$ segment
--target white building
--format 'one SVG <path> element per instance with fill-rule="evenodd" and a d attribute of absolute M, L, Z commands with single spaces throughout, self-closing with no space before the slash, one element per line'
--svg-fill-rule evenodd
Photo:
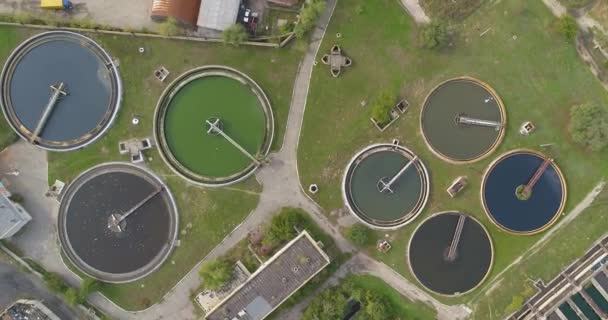
<path fill-rule="evenodd" d="M 239 10 L 239 7 L 241 0 L 202 0 L 200 5 L 197 26 L 222 31 L 229 28 L 236 23 Z"/>
<path fill-rule="evenodd" d="M 32 219 L 26 210 L 20 205 L 11 201 L 9 198 L 10 194 L 6 192 L 0 192 L 0 239 L 5 239 L 11 237 L 15 234 Z M 3 186 L 0 189 L 6 190 Z"/>

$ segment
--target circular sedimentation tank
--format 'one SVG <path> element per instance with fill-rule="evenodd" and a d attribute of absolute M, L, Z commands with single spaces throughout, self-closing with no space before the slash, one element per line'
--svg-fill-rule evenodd
<path fill-rule="evenodd" d="M 481 223 L 472 217 L 458 212 L 443 212 L 429 217 L 416 229 L 409 243 L 408 256 L 410 268 L 415 277 L 424 287 L 433 292 L 441 295 L 452 296 L 464 294 L 473 290 L 483 282 L 489 273 L 493 262 L 493 246 L 490 236 Z"/>
<path fill-rule="evenodd" d="M 488 85 L 476 79 L 468 77 L 460 77 L 443 82 L 432 90 L 425 100 L 421 113 L 421 129 L 425 142 L 432 152 L 442 159 L 452 163 L 467 163 L 481 160 L 492 152 L 500 143 L 504 135 L 506 120 L 506 115 L 502 101 L 496 92 Z"/>
<path fill-rule="evenodd" d="M 500 228 L 510 233 L 517 234 L 533 234 L 541 232 L 556 222 L 563 210 L 567 196 L 566 182 L 563 175 L 554 161 L 541 153 L 529 150 L 515 150 L 502 155 L 491 164 L 485 174 L 482 182 L 481 197 L 483 206 L 489 218 Z M 525 187 L 530 183 L 534 184 L 526 195 L 521 194 Z"/>
<path fill-rule="evenodd" d="M 66 190 L 60 204 L 58 219 L 58 229 L 60 242 L 64 252 L 71 262 L 81 271 L 91 277 L 105 282 L 122 283 L 138 280 L 155 271 L 165 260 L 171 251 L 177 236 L 178 216 L 176 205 L 172 196 L 166 185 L 150 171 L 127 163 L 108 163 L 93 168 L 83 173 L 72 182 Z"/>
<path fill-rule="evenodd" d="M 350 211 L 363 222 L 372 227 L 382 229 L 394 229 L 405 225 L 413 220 L 423 209 L 428 199 L 430 185 L 428 172 L 422 161 L 410 150 L 402 146 L 391 144 L 375 144 L 367 147 L 355 155 L 348 165 L 343 180 L 343 197 Z"/>
<path fill-rule="evenodd" d="M 250 176 L 263 162 L 272 144 L 274 125 L 273 115 L 269 100 L 263 91 L 251 78 L 236 70 L 223 66 L 206 66 L 191 70 L 180 76 L 165 90 L 158 103 L 155 116 L 155 134 L 163 159 L 176 173 L 192 182 L 207 186 L 223 186 L 238 182 Z"/>
<path fill-rule="evenodd" d="M 20 137 L 45 149 L 56 151 L 67 151 L 82 148 L 98 139 L 110 126 L 115 118 L 121 103 L 122 87 L 117 67 L 107 52 L 91 39 L 77 33 L 62 31 L 52 31 L 39 34 L 28 39 L 15 49 L 6 62 L 0 77 L 1 94 L 0 104 L 7 121 Z"/>

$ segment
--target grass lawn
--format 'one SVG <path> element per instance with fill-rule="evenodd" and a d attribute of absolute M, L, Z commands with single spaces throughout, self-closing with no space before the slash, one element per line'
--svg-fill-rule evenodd
<path fill-rule="evenodd" d="M 555 19 L 542 2 L 519 0 L 496 2 L 483 6 L 456 27 L 458 32 L 450 47 L 440 52 L 419 49 L 417 45 L 417 26 L 395 0 L 354 0 L 349 2 L 339 1 L 319 54 L 325 54 L 333 44 L 339 44 L 353 60 L 353 65 L 337 79 L 332 79 L 327 68 L 320 64 L 313 74 L 298 155 L 299 170 L 303 186 L 317 183 L 322 191 L 312 197 L 335 219 L 342 211 L 341 180 L 346 165 L 352 156 L 366 145 L 377 142 L 390 142 L 394 137 L 418 154 L 429 170 L 431 178 L 431 197 L 422 215 L 410 225 L 395 232 L 388 232 L 394 249 L 384 255 L 369 247 L 370 252 L 412 281 L 405 257 L 406 247 L 412 232 L 423 219 L 433 213 L 449 210 L 459 210 L 477 217 L 488 229 L 493 240 L 496 254 L 490 280 L 542 236 L 511 236 L 492 225 L 482 209 L 479 193 L 482 174 L 492 160 L 502 153 L 517 148 L 539 149 L 539 144 L 556 143 L 552 149 L 544 151 L 555 159 L 565 175 L 568 185 L 567 213 L 579 202 L 608 171 L 607 152 L 590 153 L 573 144 L 566 129 L 571 105 L 592 102 L 607 106 L 608 95 L 578 56 L 574 45 L 565 41 L 554 29 Z M 420 108 L 427 93 L 440 82 L 460 75 L 468 75 L 487 82 L 498 92 L 506 106 L 508 127 L 504 141 L 491 157 L 471 165 L 451 165 L 436 158 L 424 144 L 419 127 Z M 369 107 L 361 107 L 361 100 L 371 102 L 380 92 L 387 89 L 399 93 L 411 103 L 410 110 L 382 134 L 369 121 Z M 462 175 L 469 176 L 469 186 L 453 200 L 445 191 L 453 179 Z M 522 137 L 517 132 L 521 124 L 529 119 L 539 129 L 528 137 Z M 437 298 L 448 303 L 468 302 L 477 291 L 459 298 Z M 490 31 L 480 38 L 479 34 L 491 27 Z M 603 227 L 607 229 L 608 221 L 603 221 Z M 334 37 L 341 32 L 342 38 Z"/>
<path fill-rule="evenodd" d="M 0 62 L 4 62 L 5 57 L 7 57 L 17 44 L 20 39 L 21 39 L 20 35 L 21 33 L 16 30 L 12 29 L 4 31 L 3 29 L 0 29 Z M 2 116 L 0 120 L 0 150 L 4 150 L 8 146 L 17 139 L 17 136 L 3 116 Z"/>
<path fill-rule="evenodd" d="M 604 1 L 596 1 L 595 5 L 590 9 L 589 14 L 592 18 L 596 19 L 605 29 L 608 29 L 608 2 Z"/>
<path fill-rule="evenodd" d="M 271 100 L 276 123 L 274 149 L 281 145 L 298 62 L 302 51 L 244 47 L 236 48 L 219 44 L 211 44 L 120 36 L 92 35 L 112 56 L 119 60 L 124 89 L 123 103 L 115 123 L 105 136 L 92 145 L 80 151 L 65 153 L 49 153 L 49 182 L 58 179 L 68 182 L 87 168 L 108 161 L 128 161 L 127 157 L 119 156 L 117 141 L 137 137 L 153 137 L 153 116 L 157 100 L 166 85 L 158 82 L 153 76 L 153 71 L 160 66 L 164 66 L 172 73 L 168 81 L 192 67 L 214 64 L 228 65 L 246 73 L 259 83 Z M 260 186 L 252 179 L 232 187 L 220 189 L 205 189 L 188 184 L 178 177 L 163 163 L 156 149 L 147 153 L 148 165 L 167 182 L 177 201 L 180 217 L 180 246 L 176 248 L 161 269 L 143 280 L 123 285 L 103 285 L 102 292 L 119 305 L 128 310 L 138 310 L 156 302 L 248 215 L 258 202 Z M 1 60 L 18 42 L 33 31 L 3 27 L 0 30 L 0 39 L 11 40 L 5 49 L 4 42 L 0 46 Z M 140 120 L 139 125 L 131 126 L 131 120 L 136 115 Z M 145 54 L 138 53 L 138 47 L 145 47 Z"/>
<path fill-rule="evenodd" d="M 370 275 L 354 275 L 347 278 L 349 280 L 358 288 L 369 290 L 379 293 L 391 307 L 394 311 L 394 315 L 409 320 L 425 320 L 436 319 L 436 312 L 434 309 L 423 303 L 419 302 L 414 303 L 402 295 L 381 279 Z"/>

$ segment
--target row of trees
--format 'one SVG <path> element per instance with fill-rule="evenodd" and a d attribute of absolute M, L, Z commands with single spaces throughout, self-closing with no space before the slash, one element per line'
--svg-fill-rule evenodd
<path fill-rule="evenodd" d="M 324 291 L 314 299 L 305 311 L 303 315 L 302 320 L 342 319 L 348 311 L 348 308 L 353 300 L 357 301 L 361 304 L 361 308 L 357 315 L 357 319 L 376 320 L 385 320 L 394 317 L 392 308 L 386 301 L 382 295 L 377 292 L 356 287 L 351 281 L 347 280 L 340 285 L 340 286 L 328 289 Z"/>
<path fill-rule="evenodd" d="M 63 295 L 67 303 L 72 306 L 85 303 L 88 296 L 91 293 L 99 290 L 100 284 L 99 282 L 91 278 L 84 278 L 79 289 L 67 285 L 59 275 L 51 272 L 44 272 L 43 278 L 48 288 L 53 292 Z"/>

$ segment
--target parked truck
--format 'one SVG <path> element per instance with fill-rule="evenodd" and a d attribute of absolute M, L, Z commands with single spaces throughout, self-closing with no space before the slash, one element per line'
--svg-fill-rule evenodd
<path fill-rule="evenodd" d="M 41 0 L 40 5 L 41 8 L 46 9 L 54 9 L 56 10 L 61 9 L 68 10 L 66 9 L 71 9 L 73 6 L 72 2 L 68 0 Z"/>

